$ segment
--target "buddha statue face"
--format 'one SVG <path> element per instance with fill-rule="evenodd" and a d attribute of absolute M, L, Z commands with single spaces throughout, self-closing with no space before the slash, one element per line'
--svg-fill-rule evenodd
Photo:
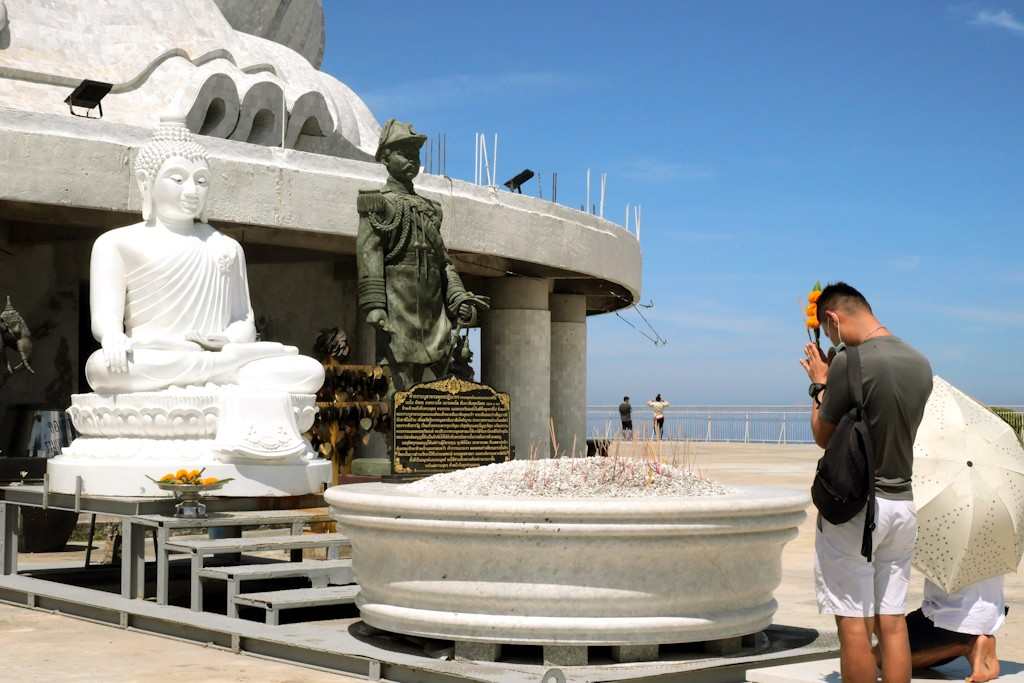
<path fill-rule="evenodd" d="M 164 120 L 150 141 L 141 147 L 135 162 L 135 174 L 142 197 L 142 210 L 144 219 L 148 225 L 154 225 L 158 220 L 166 224 L 179 224 L 197 219 L 206 223 L 205 214 L 206 202 L 211 177 L 205 148 L 198 144 L 181 120 Z"/>
<path fill-rule="evenodd" d="M 203 215 L 208 192 L 210 172 L 206 162 L 190 160 L 177 155 L 168 159 L 162 164 L 151 183 L 150 189 L 152 209 L 155 213 L 158 220 L 167 223 L 180 223 L 187 220 L 194 220 Z"/>

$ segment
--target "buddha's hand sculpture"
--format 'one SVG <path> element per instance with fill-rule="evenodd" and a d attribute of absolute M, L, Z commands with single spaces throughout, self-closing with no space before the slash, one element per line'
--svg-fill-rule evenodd
<path fill-rule="evenodd" d="M 204 350 L 209 351 L 218 351 L 222 350 L 224 346 L 230 342 L 228 337 L 220 335 L 205 335 L 194 332 L 186 335 L 186 340 L 197 344 Z"/>
<path fill-rule="evenodd" d="M 478 312 L 489 310 L 490 306 L 490 299 L 488 297 L 467 292 L 466 298 L 459 304 L 458 311 L 458 320 L 464 324 L 470 325 L 474 323 Z"/>
<path fill-rule="evenodd" d="M 388 316 L 385 310 L 381 309 L 372 309 L 367 315 L 366 319 L 367 323 L 386 332 L 390 332 L 391 330 L 389 323 Z"/>
<path fill-rule="evenodd" d="M 127 374 L 129 370 L 128 365 L 128 361 L 132 346 L 132 340 L 123 333 L 111 333 L 104 336 L 101 343 L 105 361 L 109 371 L 114 374 Z"/>

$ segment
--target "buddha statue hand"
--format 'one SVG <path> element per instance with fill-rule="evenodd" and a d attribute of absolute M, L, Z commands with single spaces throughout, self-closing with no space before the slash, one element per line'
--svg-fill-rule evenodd
<path fill-rule="evenodd" d="M 230 341 L 227 336 L 219 335 L 204 335 L 196 332 L 185 335 L 185 340 L 199 345 L 203 350 L 210 351 L 221 351 Z"/>
<path fill-rule="evenodd" d="M 101 343 L 104 360 L 107 368 L 111 374 L 125 374 L 129 372 L 128 362 L 133 343 L 132 339 L 121 332 L 113 332 L 105 335 Z"/>

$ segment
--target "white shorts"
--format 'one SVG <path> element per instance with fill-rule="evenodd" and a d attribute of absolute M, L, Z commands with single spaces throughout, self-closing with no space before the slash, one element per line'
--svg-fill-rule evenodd
<path fill-rule="evenodd" d="M 815 541 L 815 578 L 817 602 L 820 613 L 848 617 L 871 617 L 877 615 L 903 615 L 909 586 L 911 561 L 917 533 L 916 509 L 913 501 L 890 500 L 878 497 L 876 501 L 876 527 L 873 533 L 873 560 L 869 564 L 860 553 L 865 513 L 864 509 L 846 524 L 834 525 L 819 516 Z"/>

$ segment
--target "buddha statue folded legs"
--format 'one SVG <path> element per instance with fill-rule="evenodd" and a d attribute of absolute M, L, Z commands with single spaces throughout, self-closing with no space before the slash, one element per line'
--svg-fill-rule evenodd
<path fill-rule="evenodd" d="M 206 468 L 206 475 L 233 479 L 218 495 L 292 495 L 319 491 L 329 476 L 330 464 L 316 457 L 302 433 L 311 427 L 316 411 L 315 396 L 325 377 L 318 361 L 299 354 L 297 347 L 257 340 L 242 246 L 217 230 L 203 220 L 210 175 L 205 152 L 180 121 L 165 121 L 135 158 L 135 175 L 143 200 L 143 222 L 105 232 L 93 245 L 90 269 L 90 308 L 94 335 L 102 346 L 86 361 L 86 379 L 96 393 L 74 395 L 69 412 L 81 436 L 48 464 L 52 490 L 73 493 L 80 477 L 83 492 L 94 495 L 164 495 L 149 479 L 180 468 Z"/>
<path fill-rule="evenodd" d="M 229 385 L 238 384 L 299 394 L 315 394 L 324 381 L 323 365 L 310 357 L 299 355 L 297 347 L 272 342 L 228 343 L 219 351 L 208 351 L 193 343 L 187 343 L 184 348 L 148 347 L 133 347 L 127 360 L 128 372 L 114 372 L 108 367 L 103 350 L 94 352 L 86 363 L 85 373 L 90 386 L 96 391 L 104 394 L 137 391 L 156 391 L 173 386 L 191 386 L 208 384 Z"/>

